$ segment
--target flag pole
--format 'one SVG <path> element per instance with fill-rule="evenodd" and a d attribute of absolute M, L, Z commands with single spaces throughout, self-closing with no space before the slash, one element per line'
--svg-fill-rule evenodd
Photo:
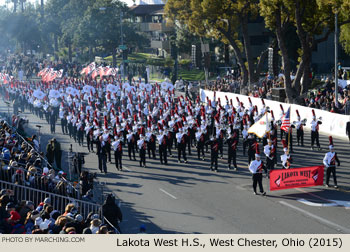
<path fill-rule="evenodd" d="M 288 151 L 290 154 L 290 137 L 291 127 L 291 123 L 290 126 L 288 129 Z M 289 112 L 289 121 L 291 121 L 291 107 L 290 105 Z"/>

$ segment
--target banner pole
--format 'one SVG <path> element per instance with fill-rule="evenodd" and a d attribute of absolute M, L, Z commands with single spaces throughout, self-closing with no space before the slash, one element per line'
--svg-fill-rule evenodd
<path fill-rule="evenodd" d="M 291 123 L 290 126 L 288 129 L 288 151 L 290 154 L 290 139 L 291 127 Z M 291 107 L 290 105 L 289 112 L 289 121 L 291 121 Z"/>

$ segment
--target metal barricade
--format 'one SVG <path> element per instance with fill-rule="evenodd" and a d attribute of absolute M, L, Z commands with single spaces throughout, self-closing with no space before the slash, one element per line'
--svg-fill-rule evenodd
<path fill-rule="evenodd" d="M 15 184 L 8 182 L 0 180 L 0 189 L 8 189 L 13 190 L 15 199 L 19 201 L 25 200 L 26 201 L 32 201 L 35 205 L 39 205 L 46 198 L 50 198 L 51 204 L 54 209 L 64 213 L 66 205 L 70 203 L 74 203 L 83 217 L 86 218 L 91 211 L 98 214 L 102 217 L 102 207 L 101 205 L 76 199 L 49 192 L 27 187 L 22 185 Z"/>

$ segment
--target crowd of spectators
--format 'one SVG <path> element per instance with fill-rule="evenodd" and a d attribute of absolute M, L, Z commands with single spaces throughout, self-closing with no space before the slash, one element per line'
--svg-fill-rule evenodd
<path fill-rule="evenodd" d="M 10 127 L 3 119 L 0 123 L 0 156 L 1 160 L 0 167 L 1 168 L 0 175 L 1 180 L 24 186 L 28 186 L 39 190 L 76 198 L 79 198 L 78 186 L 74 187 L 66 178 L 67 174 L 62 171 L 57 172 L 51 167 L 47 167 L 46 161 L 43 157 L 44 153 L 37 152 L 33 146 L 37 145 L 36 135 L 34 135 L 26 141 L 17 134 L 12 127 Z"/>
<path fill-rule="evenodd" d="M 108 196 L 105 203 L 102 208 L 106 213 L 102 219 L 102 210 L 98 213 L 91 212 L 85 217 L 79 213 L 79 207 L 74 203 L 67 204 L 64 211 L 60 212 L 54 208 L 50 198 L 46 198 L 38 204 L 31 201 L 17 200 L 13 191 L 4 188 L 0 192 L 0 234 L 110 234 L 121 233 L 118 224 L 122 219 L 122 215 L 119 208 L 115 203 L 115 198 L 111 195 Z M 104 224 L 107 218 L 106 224 Z"/>
<path fill-rule="evenodd" d="M 5 121 L 1 119 L 0 124 L 0 203 L 0 233 L 7 234 L 97 234 L 120 233 L 120 229 L 119 224 L 122 220 L 122 214 L 118 205 L 116 204 L 114 196 L 110 195 L 106 198 L 105 202 L 98 212 L 91 212 L 88 214 L 80 212 L 78 201 L 64 205 L 59 202 L 55 202 L 56 197 L 51 197 L 44 198 L 45 192 L 47 192 L 72 198 L 79 198 L 77 191 L 79 184 L 75 186 L 65 178 L 66 174 L 62 171 L 56 173 L 55 169 L 44 167 L 46 161 L 43 157 L 43 153 L 38 153 L 33 146 L 36 139 L 35 135 L 25 141 L 17 133 L 14 128 Z M 83 171 L 81 175 L 81 188 L 85 194 L 81 199 L 84 200 L 92 201 L 91 190 L 88 190 L 91 179 L 88 172 Z M 29 191 L 24 190 L 20 190 L 18 186 L 36 189 L 44 193 L 35 193 L 28 197 Z M 30 198 L 34 200 L 21 200 Z M 18 118 L 13 121 L 14 125 Z M 14 186 L 9 188 L 9 184 Z"/>
<path fill-rule="evenodd" d="M 33 55 L 13 54 L 8 55 L 3 57 L 0 61 L 0 72 L 2 72 L 10 75 L 21 81 L 24 80 L 28 80 L 32 78 L 32 77 L 36 77 L 40 70 L 48 67 L 57 70 L 63 69 L 65 74 L 72 77 L 79 77 L 80 73 L 81 67 L 80 65 L 74 62 L 70 63 L 63 60 L 52 61 L 45 59 L 40 59 Z"/>
<path fill-rule="evenodd" d="M 350 115 L 350 85 L 344 88 L 339 87 L 338 92 L 339 93 L 337 105 L 335 101 L 335 83 L 328 78 L 322 81 L 325 83 L 315 90 L 311 90 L 301 101 L 301 105 L 313 108 L 329 111 L 329 112 Z M 252 86 L 250 90 L 246 94 L 253 97 L 268 99 L 272 99 L 272 88 L 284 88 L 284 83 L 283 74 L 281 74 L 275 78 L 268 76 L 259 80 L 259 82 Z M 215 91 L 239 93 L 240 89 L 241 77 L 229 74 L 223 77 L 218 77 L 215 81 L 210 81 L 209 85 L 204 88 L 208 90 Z M 343 71 L 339 71 L 339 77 L 343 79 L 347 79 L 347 72 Z"/>

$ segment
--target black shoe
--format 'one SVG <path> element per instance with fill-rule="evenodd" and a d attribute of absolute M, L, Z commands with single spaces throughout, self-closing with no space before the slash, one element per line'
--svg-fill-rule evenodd
<path fill-rule="evenodd" d="M 262 195 L 265 196 L 266 196 L 266 192 L 263 192 Z"/>

